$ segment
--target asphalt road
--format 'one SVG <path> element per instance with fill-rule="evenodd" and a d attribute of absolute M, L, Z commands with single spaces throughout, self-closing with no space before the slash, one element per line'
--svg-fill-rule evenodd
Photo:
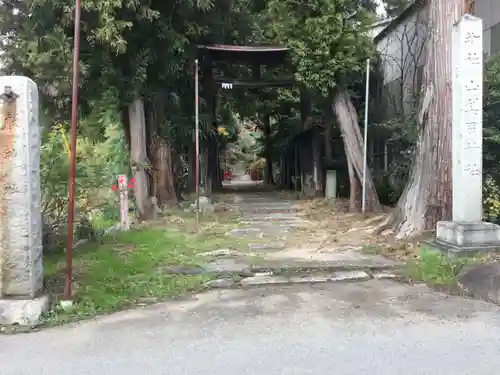
<path fill-rule="evenodd" d="M 288 287 L 267 289 L 213 291 L 189 300 L 172 302 L 129 311 L 74 325 L 34 333 L 0 337 L 0 375 L 9 375 L 272 375 L 333 374 L 408 375 L 424 374 L 435 375 L 489 375 L 497 373 L 500 362 L 500 309 L 490 304 L 435 293 L 422 286 L 407 286 L 388 281 L 372 280 L 364 283 Z"/>

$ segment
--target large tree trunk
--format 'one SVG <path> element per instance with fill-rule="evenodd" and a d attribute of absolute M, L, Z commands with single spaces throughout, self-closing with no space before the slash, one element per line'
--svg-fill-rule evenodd
<path fill-rule="evenodd" d="M 147 220 L 153 218 L 154 214 L 152 203 L 149 197 L 149 184 L 148 175 L 146 169 L 148 165 L 146 142 L 146 129 L 144 105 L 143 99 L 139 97 L 132 102 L 129 107 L 129 118 L 130 134 L 132 173 L 135 179 L 135 187 L 134 191 L 136 204 L 137 214 L 139 220 Z"/>
<path fill-rule="evenodd" d="M 173 185 L 177 199 L 177 203 L 184 200 L 184 198 L 182 194 L 183 190 L 188 187 L 181 185 L 183 178 L 185 165 L 181 156 L 178 151 L 176 151 L 171 147 L 171 153 L 173 176 L 173 181 L 175 182 Z M 187 184 L 187 180 L 183 182 Z"/>
<path fill-rule="evenodd" d="M 210 195 L 212 186 L 211 180 L 211 176 L 209 172 L 209 149 L 206 144 L 200 144 L 199 167 L 199 191 L 201 195 Z"/>
<path fill-rule="evenodd" d="M 344 143 L 348 165 L 353 169 L 354 173 L 350 173 L 351 193 L 354 186 L 358 186 L 360 181 L 362 181 L 363 169 L 363 140 L 359 126 L 358 119 L 354 106 L 345 87 L 341 87 L 334 97 L 333 107 L 339 123 Z M 380 205 L 374 182 L 368 168 L 366 168 L 366 212 L 375 212 L 380 210 Z M 359 197 L 351 197 L 353 208 L 355 204 L 355 200 Z M 354 175 L 358 181 L 354 181 Z"/>
<path fill-rule="evenodd" d="M 160 207 L 167 205 L 174 205 L 178 203 L 176 189 L 174 183 L 173 164 L 171 147 L 169 141 L 156 136 L 153 141 L 154 152 L 153 161 L 153 193 L 157 200 Z"/>
<path fill-rule="evenodd" d="M 150 151 L 152 166 L 152 194 L 156 197 L 159 207 L 171 204 L 177 204 L 177 196 L 175 187 L 174 168 L 170 140 L 161 138 L 158 133 L 161 126 L 166 126 L 165 110 L 163 98 L 157 94 L 148 104 L 148 119 L 147 123 L 149 132 L 150 146 Z"/>
<path fill-rule="evenodd" d="M 187 193 L 191 193 L 195 192 L 196 184 L 196 153 L 195 148 L 194 146 L 190 146 L 187 151 L 187 174 L 186 191 Z"/>
<path fill-rule="evenodd" d="M 211 188 L 213 192 L 221 191 L 222 187 L 222 177 L 220 171 L 220 150 L 218 129 L 217 118 L 217 91 L 213 91 L 211 94 L 211 98 L 209 110 L 211 114 L 212 130 L 214 134 L 212 139 L 209 139 L 210 154 L 209 155 L 209 173 L 211 177 Z"/>
<path fill-rule="evenodd" d="M 222 180 L 220 176 L 220 166 L 219 151 L 219 147 L 217 139 L 211 139 L 208 141 L 209 145 L 209 156 L 208 154 L 209 159 L 208 166 L 209 170 L 208 172 L 210 177 L 211 191 L 214 192 L 220 191 L 222 188 Z"/>
<path fill-rule="evenodd" d="M 460 18 L 464 10 L 464 0 L 452 0 L 442 1 L 434 0 L 429 2 L 428 11 L 427 59 L 424 67 L 422 99 L 418 118 L 420 129 L 413 166 L 409 181 L 393 213 L 387 223 L 383 225 L 381 229 L 392 228 L 398 237 L 405 237 L 417 234 L 425 230 L 434 230 L 438 220 L 450 220 L 452 213 L 451 138 L 452 132 L 452 78 L 451 47 L 453 26 Z"/>
<path fill-rule="evenodd" d="M 349 210 L 351 212 L 360 212 L 362 207 L 361 198 L 362 189 L 360 181 L 356 175 L 356 173 L 353 164 L 347 159 L 348 168 L 350 193 Z M 347 151 L 345 149 L 346 153 L 347 155 Z"/>
<path fill-rule="evenodd" d="M 321 142 L 320 135 L 317 129 L 312 130 L 312 140 L 311 138 L 312 145 L 313 167 L 313 176 L 314 192 L 314 196 L 317 197 L 323 196 L 324 193 L 323 188 L 323 171 L 321 153 Z"/>
<path fill-rule="evenodd" d="M 270 116 L 265 114 L 264 121 L 264 125 L 265 145 L 265 149 L 266 169 L 264 174 L 265 184 L 274 184 L 273 177 L 272 153 L 271 146 L 271 139 L 270 141 L 271 133 Z"/>
<path fill-rule="evenodd" d="M 325 169 L 331 169 L 333 165 L 333 154 L 331 138 L 331 131 L 333 127 L 334 123 L 334 119 L 330 104 L 329 103 L 328 105 L 324 114 L 325 121 L 324 140 L 324 165 Z M 331 96 L 328 100 L 331 103 L 333 99 Z"/>

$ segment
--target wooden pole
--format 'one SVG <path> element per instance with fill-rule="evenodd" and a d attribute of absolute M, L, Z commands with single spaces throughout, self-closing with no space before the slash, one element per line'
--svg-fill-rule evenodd
<path fill-rule="evenodd" d="M 72 85 L 71 129 L 69 179 L 68 204 L 67 248 L 66 251 L 66 274 L 63 300 L 68 307 L 72 305 L 72 287 L 71 283 L 72 277 L 73 245 L 74 214 L 75 207 L 76 185 L 76 158 L 77 136 L 78 97 L 79 52 L 80 46 L 80 27 L 81 5 L 81 0 L 75 0 L 74 23 L 74 35 Z"/>
<path fill-rule="evenodd" d="M 199 171 L 200 163 L 199 156 L 200 152 L 199 141 L 199 75 L 198 58 L 195 61 L 195 155 L 196 163 L 195 174 L 196 172 L 195 180 L 196 202 L 196 220 L 197 228 L 199 231 L 199 211 L 200 207 L 199 194 Z"/>

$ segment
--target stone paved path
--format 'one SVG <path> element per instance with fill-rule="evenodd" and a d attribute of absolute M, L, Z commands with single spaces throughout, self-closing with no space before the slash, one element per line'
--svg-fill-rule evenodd
<path fill-rule="evenodd" d="M 298 283 L 311 283 L 350 280 L 365 280 L 371 278 L 397 277 L 389 271 L 399 265 L 384 257 L 364 254 L 358 246 L 344 246 L 336 248 L 319 249 L 315 246 L 293 245 L 287 244 L 287 240 L 294 231 L 313 231 L 319 223 L 307 220 L 299 210 L 298 201 L 285 200 L 276 192 L 255 192 L 251 193 L 236 193 L 234 202 L 240 210 L 239 227 L 225 234 L 235 238 L 244 238 L 250 242 L 246 252 L 239 252 L 229 249 L 220 249 L 206 253 L 206 255 L 217 258 L 207 265 L 208 270 L 222 273 L 239 272 L 245 279 L 240 282 L 244 286 L 267 284 Z M 224 287 L 233 283 L 226 280 L 213 281 L 210 285 Z M 247 187 L 251 186 L 252 182 L 245 181 L 232 184 Z"/>

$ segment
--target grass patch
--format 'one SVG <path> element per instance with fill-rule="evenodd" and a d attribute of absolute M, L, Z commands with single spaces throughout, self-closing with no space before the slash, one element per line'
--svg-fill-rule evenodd
<path fill-rule="evenodd" d="M 467 266 L 484 262 L 486 257 L 482 256 L 462 258 L 450 258 L 431 248 L 423 246 L 420 248 L 418 257 L 408 262 L 406 266 L 406 275 L 410 281 L 424 282 L 437 287 L 444 287 L 454 289 L 457 285 L 458 277 L 463 268 Z"/>
<path fill-rule="evenodd" d="M 176 221 L 169 217 L 143 225 L 128 232 L 116 232 L 103 237 L 100 244 L 90 243 L 75 250 L 73 263 L 74 269 L 73 285 L 75 308 L 69 313 L 56 308 L 45 318 L 45 325 L 59 324 L 124 309 L 139 304 L 152 303 L 204 289 L 204 283 L 213 277 L 207 274 L 191 275 L 173 275 L 167 272 L 168 267 L 180 266 L 197 268 L 208 261 L 200 253 L 223 248 L 239 249 L 248 247 L 247 241 L 226 236 L 223 233 L 232 226 L 228 223 L 224 223 L 201 221 L 199 233 L 188 216 Z M 47 292 L 52 296 L 56 305 L 63 292 L 65 261 L 64 253 L 45 256 L 45 275 Z"/>

